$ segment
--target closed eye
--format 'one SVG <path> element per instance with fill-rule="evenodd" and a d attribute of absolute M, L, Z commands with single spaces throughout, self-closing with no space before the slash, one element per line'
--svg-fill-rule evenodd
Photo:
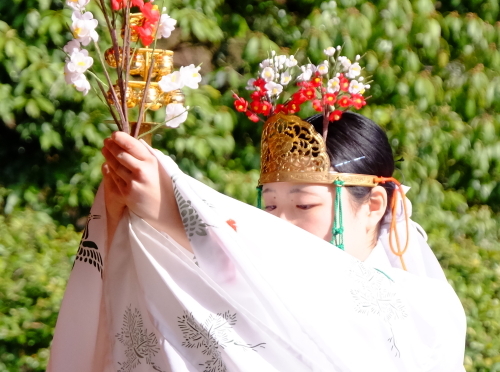
<path fill-rule="evenodd" d="M 318 205 L 316 204 L 308 204 L 304 205 L 296 205 L 297 208 L 303 210 L 308 210 Z"/>

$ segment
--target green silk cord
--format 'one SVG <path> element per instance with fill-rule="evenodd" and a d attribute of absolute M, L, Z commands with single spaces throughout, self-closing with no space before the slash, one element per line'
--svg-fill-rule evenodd
<path fill-rule="evenodd" d="M 345 181 L 338 180 L 333 182 L 336 187 L 335 193 L 334 216 L 334 220 L 332 228 L 332 239 L 330 243 L 336 246 L 342 250 L 344 250 L 344 246 L 343 235 L 344 230 L 342 214 L 341 191 Z"/>
<path fill-rule="evenodd" d="M 262 209 L 262 186 L 257 186 L 257 208 Z"/>

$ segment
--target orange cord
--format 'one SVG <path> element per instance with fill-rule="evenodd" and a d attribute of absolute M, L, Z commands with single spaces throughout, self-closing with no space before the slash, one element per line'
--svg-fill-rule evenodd
<path fill-rule="evenodd" d="M 399 257 L 401 262 L 402 267 L 406 272 L 407 270 L 403 257 L 403 254 L 407 251 L 409 244 L 410 239 L 409 232 L 409 218 L 407 209 L 406 200 L 405 194 L 403 189 L 401 183 L 392 177 L 376 177 L 374 182 L 381 183 L 394 182 L 397 186 L 403 202 L 403 208 L 405 216 L 406 228 L 406 243 L 403 250 L 401 250 L 401 246 L 396 228 L 397 217 L 396 214 L 397 206 L 396 199 L 396 195 L 393 195 L 393 198 L 391 204 L 392 217 L 389 234 L 389 243 L 392 253 Z M 396 249 L 394 249 L 393 238 L 396 243 Z"/>

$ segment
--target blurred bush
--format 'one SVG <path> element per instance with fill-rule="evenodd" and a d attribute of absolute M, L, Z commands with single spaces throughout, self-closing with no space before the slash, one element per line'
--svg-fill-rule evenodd
<path fill-rule="evenodd" d="M 23 211 L 16 211 L 8 216 L 0 216 L 0 371 L 45 371 L 49 353 L 49 347 L 66 283 L 80 236 L 71 226 L 67 227 L 58 226 L 46 213 L 27 209 Z"/>
<path fill-rule="evenodd" d="M 396 177 L 413 188 L 408 195 L 414 203 L 414 218 L 428 231 L 430 241 L 465 307 L 469 324 L 465 364 L 468 371 L 500 371 L 500 312 L 500 229 L 500 24 L 498 0 L 459 0 L 435 2 L 430 0 L 340 0 L 336 1 L 302 0 L 275 1 L 165 0 L 169 13 L 179 20 L 179 28 L 164 45 L 175 51 L 175 64 L 202 63 L 205 87 L 187 94 L 188 105 L 197 107 L 179 130 L 159 131 L 154 137 L 154 146 L 173 156 L 185 172 L 217 189 L 246 202 L 253 203 L 259 163 L 259 125 L 232 111 L 232 90 L 242 92 L 247 81 L 270 50 L 295 53 L 299 60 L 307 55 L 316 63 L 322 59 L 322 49 L 342 43 L 349 58 L 361 53 L 367 75 L 372 75 L 371 99 L 362 112 L 385 128 L 398 160 Z M 61 0 L 14 0 L 0 3 L 0 210 L 9 232 L 6 236 L 26 236 L 27 231 L 15 230 L 12 224 L 24 212 L 29 220 L 46 216 L 38 236 L 60 230 L 59 225 L 78 224 L 89 210 L 100 175 L 102 139 L 110 134 L 105 108 L 91 93 L 85 98 L 64 83 L 62 47 L 70 37 L 66 25 L 70 14 Z M 20 345 L 27 342 L 7 339 L 0 333 L 1 354 L 13 359 L 1 362 L 11 370 L 36 370 L 27 355 L 44 364 L 44 356 L 36 354 L 48 345 L 50 337 L 37 339 L 35 344 L 24 349 Z M 64 230 L 52 248 L 62 259 L 75 252 L 73 232 Z M 8 307 L 2 308 L 4 322 L 19 318 L 18 308 L 30 316 L 37 313 L 36 307 L 10 302 Z M 3 291 L 12 291 L 18 281 L 14 271 L 1 272 Z M 9 239 L 7 251 L 23 252 L 28 246 Z M 18 267 L 29 266 L 29 254 L 16 257 Z M 55 306 L 51 317 L 39 322 L 50 329 L 57 310 Z M 37 303 L 38 297 L 29 293 L 21 301 Z M 69 267 L 60 266 L 60 278 L 66 277 Z"/>

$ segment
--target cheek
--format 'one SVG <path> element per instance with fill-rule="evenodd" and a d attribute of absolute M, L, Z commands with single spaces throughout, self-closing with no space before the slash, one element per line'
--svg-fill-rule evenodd
<path fill-rule="evenodd" d="M 344 238 L 344 243 L 348 251 L 354 249 L 361 247 L 364 243 L 364 238 L 366 235 L 366 221 L 363 214 L 360 210 L 354 210 L 350 206 L 346 206 L 343 210 Z"/>
<path fill-rule="evenodd" d="M 333 222 L 333 211 L 329 208 L 320 207 L 322 208 L 315 208 L 315 209 L 303 214 L 303 216 L 296 221 L 296 225 L 313 234 L 325 240 L 331 240 L 331 230 Z"/>

